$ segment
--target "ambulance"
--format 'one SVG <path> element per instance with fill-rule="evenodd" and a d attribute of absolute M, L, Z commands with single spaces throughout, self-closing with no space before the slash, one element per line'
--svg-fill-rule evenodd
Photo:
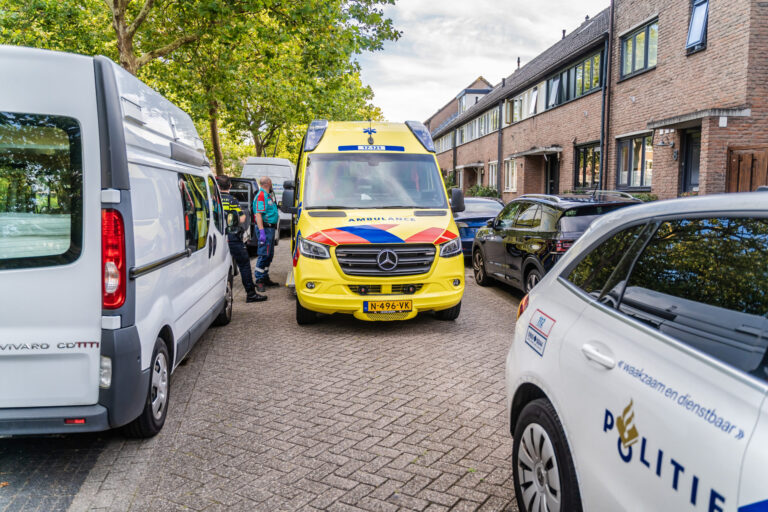
<path fill-rule="evenodd" d="M 320 314 L 348 313 L 361 320 L 374 321 L 409 320 L 421 312 L 433 311 L 439 320 L 454 320 L 459 316 L 464 288 L 464 267 L 458 230 L 451 213 L 464 210 L 464 198 L 460 190 L 452 188 L 450 203 L 435 155 L 434 144 L 428 131 L 421 123 L 335 122 L 316 120 L 310 124 L 300 152 L 295 180 L 284 183 L 282 209 L 292 214 L 293 271 L 290 277 L 296 290 L 296 320 L 299 325 L 315 323 Z"/>

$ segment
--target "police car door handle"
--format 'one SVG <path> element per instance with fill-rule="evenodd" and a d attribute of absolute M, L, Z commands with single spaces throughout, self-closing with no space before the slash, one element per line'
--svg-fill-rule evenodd
<path fill-rule="evenodd" d="M 591 361 L 593 361 L 607 369 L 613 369 L 616 365 L 615 361 L 610 357 L 602 353 L 594 346 L 590 344 L 584 344 L 581 348 L 582 352 L 585 356 L 585 357 Z"/>

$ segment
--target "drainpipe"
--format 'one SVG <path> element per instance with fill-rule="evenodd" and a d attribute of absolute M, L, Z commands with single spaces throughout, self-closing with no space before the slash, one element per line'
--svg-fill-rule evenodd
<path fill-rule="evenodd" d="M 610 1 L 608 40 L 606 39 L 603 63 L 604 75 L 603 81 L 602 102 L 601 108 L 602 112 L 600 142 L 600 150 L 601 148 L 598 182 L 598 189 L 607 189 L 606 180 L 606 170 L 608 150 L 610 121 L 610 89 L 612 77 L 612 62 L 614 31 L 614 0 Z"/>
<path fill-rule="evenodd" d="M 456 142 L 456 130 L 453 130 L 452 135 L 452 153 L 453 165 L 452 165 L 454 173 L 454 178 L 456 175 L 457 151 Z M 458 186 L 458 182 L 456 185 Z"/>
<path fill-rule="evenodd" d="M 499 113 L 498 144 L 497 167 L 496 173 L 497 175 L 497 187 L 499 192 L 499 196 L 501 199 L 503 192 L 502 184 L 503 170 L 503 128 L 504 124 L 503 111 L 504 101 L 503 99 L 499 101 Z"/>

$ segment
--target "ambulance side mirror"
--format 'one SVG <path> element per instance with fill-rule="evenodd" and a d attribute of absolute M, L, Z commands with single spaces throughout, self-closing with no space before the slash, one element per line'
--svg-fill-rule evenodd
<path fill-rule="evenodd" d="M 465 207 L 464 196 L 462 190 L 457 188 L 451 188 L 451 210 L 455 213 L 459 213 L 465 211 Z"/>
<path fill-rule="evenodd" d="M 282 195 L 282 199 L 280 208 L 283 213 L 293 214 L 297 214 L 297 208 L 293 206 L 295 197 L 293 185 L 291 181 L 291 188 L 285 187 Z M 286 185 L 289 183 L 286 181 Z"/>

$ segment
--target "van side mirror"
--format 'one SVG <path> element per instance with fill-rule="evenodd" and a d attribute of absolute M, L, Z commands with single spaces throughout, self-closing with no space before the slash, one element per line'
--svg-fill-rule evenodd
<path fill-rule="evenodd" d="M 291 188 L 285 188 L 282 194 L 282 198 L 281 202 L 280 209 L 283 213 L 296 214 L 298 209 L 294 206 L 295 195 L 292 182 L 291 183 Z M 286 186 L 287 184 L 290 182 L 286 182 Z"/>
<path fill-rule="evenodd" d="M 285 180 L 283 186 L 284 190 L 294 190 L 295 188 L 295 184 L 293 180 Z"/>
<path fill-rule="evenodd" d="M 464 212 L 465 208 L 464 196 L 462 190 L 457 188 L 451 188 L 451 208 L 452 212 L 457 213 Z"/>

